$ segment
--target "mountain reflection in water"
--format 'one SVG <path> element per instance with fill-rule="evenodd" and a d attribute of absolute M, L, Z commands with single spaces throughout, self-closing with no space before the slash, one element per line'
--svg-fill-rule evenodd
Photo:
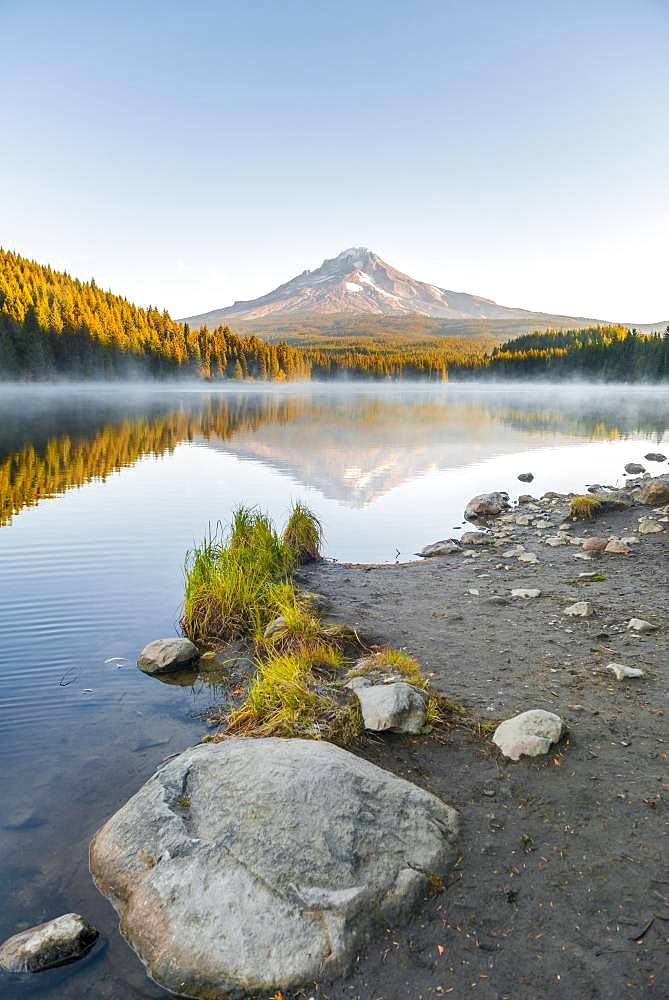
<path fill-rule="evenodd" d="M 0 390 L 0 525 L 25 507 L 134 464 L 142 457 L 169 454 L 181 443 L 203 446 L 261 462 L 321 491 L 325 496 L 353 506 L 362 506 L 403 483 L 429 471 L 463 467 L 492 455 L 520 453 L 538 445 L 585 441 L 614 441 L 638 436 L 659 444 L 668 424 L 667 394 L 659 390 L 574 389 L 461 389 L 451 386 L 445 389 L 394 389 L 388 392 L 309 391 L 300 394 L 271 391 L 199 392 L 119 390 Z"/>

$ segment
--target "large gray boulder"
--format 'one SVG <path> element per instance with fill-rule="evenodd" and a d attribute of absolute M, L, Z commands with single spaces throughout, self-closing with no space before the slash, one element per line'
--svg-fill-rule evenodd
<path fill-rule="evenodd" d="M 193 663 L 200 655 L 197 647 L 187 638 L 172 638 L 156 640 L 147 645 L 140 654 L 137 663 L 139 669 L 148 674 L 157 675 L 185 669 Z"/>
<path fill-rule="evenodd" d="M 469 501 L 466 506 L 464 515 L 467 520 L 474 520 L 481 518 L 496 516 L 510 509 L 509 497 L 507 493 L 503 492 L 493 492 L 476 496 Z"/>
<path fill-rule="evenodd" d="M 419 733 L 425 725 L 426 719 L 427 698 L 424 692 L 403 681 L 371 685 L 356 685 L 354 689 L 360 703 L 364 726 L 367 730 L 379 732 L 388 730 L 401 733 Z"/>
<path fill-rule="evenodd" d="M 97 833 L 90 847 L 90 867 L 97 887 L 118 909 L 121 931 L 144 962 L 151 977 L 163 987 L 181 995 L 208 999 L 232 991 L 266 991 L 295 987 L 322 976 L 346 973 L 374 926 L 394 924 L 415 909 L 434 877 L 443 877 L 456 857 L 457 813 L 434 796 L 329 743 L 298 740 L 241 739 L 197 746 L 168 761 Z"/>
<path fill-rule="evenodd" d="M 0 968 L 11 973 L 30 973 L 37 972 L 76 960 L 85 954 L 97 938 L 98 932 L 85 918 L 75 913 L 68 913 L 49 921 L 23 931 L 11 937 L 0 946 Z"/>

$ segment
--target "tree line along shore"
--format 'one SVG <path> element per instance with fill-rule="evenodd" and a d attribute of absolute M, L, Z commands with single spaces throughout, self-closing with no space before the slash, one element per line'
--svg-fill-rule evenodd
<path fill-rule="evenodd" d="M 493 337 L 444 336 L 436 340 L 404 341 L 396 325 L 387 342 L 345 335 L 315 344 L 270 343 L 254 335 L 238 335 L 225 326 L 193 329 L 154 307 L 140 308 L 122 297 L 99 288 L 93 280 L 85 282 L 0 248 L 0 380 L 54 380 L 59 379 L 196 378 L 205 381 L 287 381 L 348 379 L 445 381 L 451 379 L 578 379 L 655 383 L 669 380 L 669 325 L 664 333 L 643 334 L 623 326 L 598 326 L 580 330 L 538 331 L 496 344 Z"/>

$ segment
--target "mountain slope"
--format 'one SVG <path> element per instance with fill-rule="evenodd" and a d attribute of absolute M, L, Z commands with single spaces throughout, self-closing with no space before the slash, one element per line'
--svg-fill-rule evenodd
<path fill-rule="evenodd" d="M 557 316 L 501 306 L 491 300 L 465 293 L 452 291 L 414 279 L 391 266 L 367 248 L 355 247 L 344 251 L 334 258 L 325 260 L 315 271 L 305 271 L 267 294 L 253 300 L 236 302 L 231 306 L 190 317 L 187 321 L 193 325 L 205 324 L 212 326 L 233 319 L 244 322 L 308 315 L 333 316 L 342 314 L 397 317 L 418 316 L 451 320 L 517 320 L 529 323 L 539 321 L 542 326 L 557 320 L 559 325 L 577 325 L 586 321 L 582 318 Z"/>

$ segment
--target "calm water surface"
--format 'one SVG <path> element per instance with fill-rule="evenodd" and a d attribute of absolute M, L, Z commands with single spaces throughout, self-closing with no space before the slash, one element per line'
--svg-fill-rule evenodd
<path fill-rule="evenodd" d="M 654 450 L 668 451 L 669 393 L 665 390 L 617 389 L 357 388 L 219 392 L 112 389 L 0 389 L 0 749 L 3 761 L 0 821 L 0 937 L 72 909 L 86 914 L 103 932 L 100 942 L 84 962 L 24 979 L 0 978 L 0 997 L 96 998 L 122 1000 L 163 996 L 119 936 L 111 907 L 94 891 L 87 872 L 87 844 L 95 829 L 149 776 L 161 759 L 197 741 L 205 727 L 201 716 L 223 696 L 212 679 L 182 686 L 145 677 L 133 663 L 145 642 L 177 632 L 186 550 L 239 503 L 262 506 L 281 522 L 294 498 L 303 498 L 324 522 L 328 557 L 360 562 L 404 560 L 429 541 L 459 534 L 465 502 L 475 493 L 502 488 L 513 494 L 582 488 L 589 483 L 622 483 L 624 464 Z M 530 486 L 518 482 L 517 475 L 530 470 L 536 478 Z"/>

